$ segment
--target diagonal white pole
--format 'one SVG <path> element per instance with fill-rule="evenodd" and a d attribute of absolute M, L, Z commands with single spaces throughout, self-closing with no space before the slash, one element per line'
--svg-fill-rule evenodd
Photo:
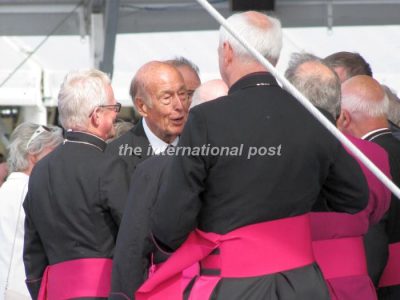
<path fill-rule="evenodd" d="M 316 108 L 312 105 L 310 101 L 289 82 L 285 77 L 278 73 L 274 66 L 271 65 L 269 61 L 264 58 L 253 46 L 249 45 L 245 39 L 244 39 L 232 28 L 230 26 L 225 19 L 214 7 L 209 4 L 207 0 L 195 0 L 213 17 L 255 57 L 264 67 L 266 67 L 275 78 L 282 83 L 283 87 L 293 95 L 311 114 L 321 122 L 323 126 L 327 128 L 343 145 L 347 147 L 352 154 L 360 160 L 388 189 L 400 199 L 400 189 L 378 168 L 349 140 Z"/>

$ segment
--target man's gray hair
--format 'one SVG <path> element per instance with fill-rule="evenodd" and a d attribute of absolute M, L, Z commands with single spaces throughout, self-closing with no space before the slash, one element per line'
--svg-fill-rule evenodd
<path fill-rule="evenodd" d="M 61 128 L 54 126 L 49 126 L 44 128 L 51 130 L 49 131 L 42 129 L 39 134 L 35 133 L 40 127 L 40 125 L 27 122 L 25 122 L 16 127 L 11 135 L 10 142 L 8 148 L 9 152 L 9 156 L 7 161 L 9 172 L 24 172 L 29 166 L 29 161 L 28 154 L 34 155 L 38 155 L 45 149 L 49 147 L 54 148 L 60 144 L 63 140 Z"/>
<path fill-rule="evenodd" d="M 382 85 L 384 89 L 389 101 L 388 116 L 387 116 L 389 120 L 398 126 L 400 126 L 400 100 L 392 90 L 387 86 Z"/>
<path fill-rule="evenodd" d="M 265 15 L 271 23 L 269 27 L 261 28 L 258 24 L 254 24 L 248 16 L 244 13 L 238 13 L 231 16 L 227 19 L 228 24 L 253 47 L 273 65 L 276 65 L 279 58 L 282 46 L 282 33 L 281 24 L 278 19 Z M 220 47 L 225 42 L 230 44 L 235 54 L 241 58 L 242 62 L 252 62 L 256 60 L 250 52 L 245 48 L 223 27 L 221 25 L 219 32 L 219 41 Z"/>
<path fill-rule="evenodd" d="M 171 60 L 167 60 L 166 62 L 171 64 L 176 67 L 185 66 L 186 66 L 193 70 L 198 76 L 200 72 L 200 71 L 199 67 L 191 61 L 186 58 L 182 56 L 178 56 L 180 57 L 175 57 L 175 58 Z"/>
<path fill-rule="evenodd" d="M 358 95 L 350 93 L 343 93 L 342 100 L 342 108 L 345 109 L 351 113 L 361 113 L 366 116 L 373 118 L 383 117 L 387 118 L 389 106 L 389 100 L 387 94 L 383 93 L 384 96 L 378 101 L 371 101 L 371 99 L 363 98 Z"/>
<path fill-rule="evenodd" d="M 104 73 L 95 69 L 89 70 L 82 70 L 70 72 L 65 78 L 61 86 L 58 96 L 59 119 L 64 129 L 82 130 L 87 129 L 89 122 L 89 116 L 98 105 L 107 105 L 107 99 L 106 86 L 111 83 L 109 77 Z"/>
<path fill-rule="evenodd" d="M 305 53 L 294 53 L 291 57 L 288 68 L 285 73 L 285 76 L 303 95 L 307 97 L 313 105 L 326 111 L 335 119 L 339 115 L 340 111 L 341 90 L 340 81 L 336 73 L 321 59 L 311 54 Z M 320 69 L 310 70 L 306 72 L 302 71 L 300 67 L 305 63 L 312 63 L 320 66 L 325 69 L 329 69 L 331 72 L 325 73 L 327 72 L 322 73 Z"/>

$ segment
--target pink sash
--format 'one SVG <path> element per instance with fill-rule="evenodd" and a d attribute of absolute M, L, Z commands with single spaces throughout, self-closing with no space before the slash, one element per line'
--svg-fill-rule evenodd
<path fill-rule="evenodd" d="M 48 266 L 45 271 L 43 276 L 38 298 L 38 300 L 59 300 L 83 297 L 103 297 L 107 298 L 109 295 L 111 282 L 112 260 L 103 258 L 86 258 L 67 261 Z"/>
<path fill-rule="evenodd" d="M 300 216 L 282 219 L 245 226 L 223 235 L 195 230 L 175 253 L 154 273 L 152 277 L 143 284 L 136 293 L 136 300 L 161 299 L 181 299 L 183 294 L 183 287 L 179 284 L 182 271 L 197 262 L 202 261 L 202 267 L 218 268 L 221 276 L 200 276 L 193 287 L 190 299 L 206 299 L 221 277 L 245 277 L 266 275 L 306 266 L 314 262 L 311 244 L 309 218 L 308 214 Z M 217 247 L 220 253 L 217 258 L 206 259 Z"/>
<path fill-rule="evenodd" d="M 384 287 L 396 285 L 400 285 L 400 242 L 395 243 L 389 244 L 389 255 L 387 264 L 382 275 L 380 279 L 379 286 L 380 287 Z"/>
<path fill-rule="evenodd" d="M 334 278 L 352 276 L 364 275 L 368 276 L 366 261 L 365 251 L 362 237 L 350 237 L 348 238 L 342 238 L 314 241 L 312 242 L 315 258 L 326 280 Z"/>

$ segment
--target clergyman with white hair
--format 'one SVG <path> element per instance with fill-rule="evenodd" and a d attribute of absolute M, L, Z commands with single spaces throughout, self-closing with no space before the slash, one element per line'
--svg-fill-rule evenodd
<path fill-rule="evenodd" d="M 149 293 L 156 280 L 171 287 L 174 280 L 163 274 L 177 274 L 184 267 L 200 261 L 200 274 L 184 292 L 187 297 L 224 300 L 255 299 L 292 299 L 329 299 L 327 287 L 312 254 L 308 214 L 321 193 L 325 195 L 328 204 L 335 210 L 357 213 L 367 205 L 368 189 L 362 173 L 356 161 L 349 156 L 338 141 L 311 116 L 292 96 L 282 89 L 265 67 L 242 47 L 225 29 L 221 27 L 218 52 L 221 77 L 229 87 L 228 97 L 194 107 L 190 112 L 179 146 L 195 149 L 203 147 L 220 151 L 228 149 L 224 154 L 202 153 L 174 156 L 155 203 L 152 221 L 152 231 L 155 238 L 165 249 L 178 250 L 162 266 L 163 272 L 156 273 L 138 290 L 138 295 Z M 240 35 L 274 65 L 278 62 L 282 43 L 282 32 L 279 20 L 256 11 L 249 11 L 232 15 L 226 20 Z"/>
<path fill-rule="evenodd" d="M 105 154 L 106 140 L 114 135 L 114 122 L 121 106 L 115 99 L 110 80 L 106 74 L 97 70 L 71 71 L 65 78 L 58 95 L 58 105 L 61 123 L 66 132 L 63 144 L 39 162 L 32 171 L 27 195 L 23 205 L 26 216 L 24 254 L 24 261 L 28 288 L 33 299 L 41 298 L 54 299 L 65 299 L 89 297 L 107 298 L 110 291 L 112 260 L 116 238 L 126 199 L 128 186 L 124 163 L 117 157 L 112 157 Z"/>
<path fill-rule="evenodd" d="M 49 153 L 63 141 L 61 128 L 50 126 L 43 126 L 31 123 L 22 123 L 15 128 L 11 135 L 10 141 L 10 145 L 8 146 L 9 154 L 7 162 L 10 174 L 5 182 L 0 188 L 0 243 L 1 247 L 0 256 L 0 298 L 11 299 L 31 299 L 25 283 L 25 273 L 23 261 L 24 225 L 25 215 L 22 208 L 22 204 L 27 192 L 29 176 L 35 164 Z"/>

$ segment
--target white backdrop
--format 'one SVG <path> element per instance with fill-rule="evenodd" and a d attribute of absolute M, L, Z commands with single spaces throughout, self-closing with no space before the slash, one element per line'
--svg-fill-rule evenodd
<path fill-rule="evenodd" d="M 291 52 L 305 51 L 324 57 L 334 52 L 341 51 L 359 52 L 370 64 L 376 78 L 382 83 L 389 86 L 400 94 L 400 26 L 365 26 L 361 27 L 335 27 L 331 32 L 324 28 L 284 28 L 284 45 L 278 69 L 283 72 L 286 68 Z M 117 99 L 124 105 L 130 105 L 128 90 L 130 81 L 138 68 L 147 61 L 169 59 L 175 56 L 184 56 L 191 60 L 200 67 L 202 81 L 219 77 L 217 54 L 218 31 L 197 31 L 195 32 L 183 32 L 132 34 L 117 35 L 114 65 L 113 85 Z M 62 80 L 68 70 L 91 67 L 89 39 L 82 39 L 78 36 L 52 36 L 32 57 L 7 83 L 0 88 L 0 105 L 36 105 L 44 97 L 46 105 L 56 105 L 57 93 Z M 31 37 L 0 37 L 0 83 L 26 56 L 44 37 Z"/>

